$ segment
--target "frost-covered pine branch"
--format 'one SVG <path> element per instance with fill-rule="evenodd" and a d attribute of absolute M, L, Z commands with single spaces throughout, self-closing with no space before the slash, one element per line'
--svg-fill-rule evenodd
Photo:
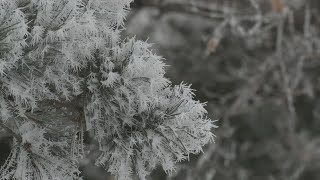
<path fill-rule="evenodd" d="M 102 166 L 119 179 L 130 179 L 136 173 L 142 180 L 159 164 L 168 173 L 174 171 L 176 162 L 188 159 L 189 155 L 201 152 L 203 146 L 213 139 L 211 128 L 215 127 L 212 121 L 206 117 L 206 111 L 203 104 L 193 99 L 194 94 L 188 85 L 183 84 L 172 86 L 170 81 L 164 77 L 164 64 L 161 58 L 152 52 L 148 43 L 131 38 L 121 39 L 120 33 L 123 29 L 125 16 L 132 0 L 1 0 L 0 5 L 0 126 L 14 137 L 11 154 L 0 170 L 0 179 L 81 179 L 76 160 L 86 155 L 84 144 L 84 131 L 91 131 L 99 144 L 100 155 L 96 160 L 96 164 Z"/>

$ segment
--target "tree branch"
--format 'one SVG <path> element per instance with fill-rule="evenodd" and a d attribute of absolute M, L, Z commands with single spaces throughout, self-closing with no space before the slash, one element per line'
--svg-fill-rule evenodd
<path fill-rule="evenodd" d="M 22 137 L 16 133 L 8 127 L 2 123 L 0 123 L 0 127 L 2 127 L 4 129 L 14 137 L 18 142 L 22 142 Z"/>
<path fill-rule="evenodd" d="M 161 0 L 136 0 L 133 5 L 132 7 L 138 8 L 145 7 L 153 7 L 158 9 L 162 12 L 177 12 L 187 14 L 191 14 L 200 16 L 211 19 L 223 19 L 225 18 L 225 14 L 228 14 L 232 12 L 231 9 L 222 8 L 218 8 L 215 4 L 210 5 L 199 2 L 195 3 L 183 2 L 184 3 L 178 2 L 172 2 Z"/>

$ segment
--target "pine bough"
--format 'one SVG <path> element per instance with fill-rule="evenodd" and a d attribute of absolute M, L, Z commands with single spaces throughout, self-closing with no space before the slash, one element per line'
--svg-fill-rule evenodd
<path fill-rule="evenodd" d="M 189 86 L 182 84 L 173 87 L 170 81 L 164 77 L 164 64 L 161 58 L 152 52 L 148 43 L 130 38 L 120 40 L 120 33 L 123 29 L 125 15 L 132 0 L 0 0 L 0 128 L 13 135 L 12 152 L 0 170 L 0 179 L 35 180 L 40 179 L 59 180 L 81 179 L 76 160 L 86 155 L 83 139 L 84 130 L 92 132 L 99 145 L 100 156 L 96 160 L 96 164 L 102 166 L 117 178 L 122 180 L 131 179 L 134 173 L 142 180 L 159 164 L 168 173 L 174 171 L 176 162 L 188 159 L 189 154 L 195 154 L 202 151 L 202 147 L 215 137 L 210 131 L 214 126 L 213 121 L 207 118 L 203 103 L 193 100 L 194 95 Z M 54 107 L 52 110 L 43 107 Z"/>

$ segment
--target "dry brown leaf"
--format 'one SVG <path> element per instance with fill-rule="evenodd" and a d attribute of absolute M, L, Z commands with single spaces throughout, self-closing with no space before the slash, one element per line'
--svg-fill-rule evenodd
<path fill-rule="evenodd" d="M 215 52 L 218 45 L 218 43 L 216 39 L 215 38 L 211 38 L 207 43 L 207 53 L 210 54 Z"/>
<path fill-rule="evenodd" d="M 282 12 L 284 7 L 284 4 L 280 1 L 282 0 L 271 0 L 272 9 L 277 12 Z"/>

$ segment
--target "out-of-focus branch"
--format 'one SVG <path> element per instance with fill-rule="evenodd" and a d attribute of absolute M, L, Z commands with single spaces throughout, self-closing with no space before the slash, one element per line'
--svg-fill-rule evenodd
<path fill-rule="evenodd" d="M 244 9 L 238 6 L 242 4 L 236 4 L 234 0 L 234 6 L 227 5 L 224 3 L 211 2 L 211 3 L 199 1 L 179 1 L 157 0 L 135 0 L 135 1 L 132 7 L 137 8 L 150 7 L 155 8 L 159 10 L 161 14 L 169 12 L 173 12 L 192 15 L 197 16 L 224 23 L 233 29 L 237 31 L 239 35 L 244 36 L 248 36 L 261 33 L 262 32 L 267 31 L 276 26 L 274 23 L 278 18 L 277 14 L 281 14 L 281 12 L 274 13 L 274 11 L 270 11 L 268 14 L 262 15 L 261 5 L 255 0 L 251 0 L 247 2 L 248 6 Z M 247 24 L 251 24 L 250 28 Z"/>
<path fill-rule="evenodd" d="M 198 3 L 182 2 L 171 1 L 161 0 L 136 0 L 133 6 L 134 7 L 138 8 L 143 7 L 153 7 L 158 9 L 162 12 L 177 12 L 181 13 L 190 14 L 201 16 L 206 18 L 215 19 L 223 19 L 226 17 L 225 14 L 229 14 L 233 12 L 231 8 L 218 8 L 215 3 L 211 5 L 206 3 L 196 2 Z"/>

